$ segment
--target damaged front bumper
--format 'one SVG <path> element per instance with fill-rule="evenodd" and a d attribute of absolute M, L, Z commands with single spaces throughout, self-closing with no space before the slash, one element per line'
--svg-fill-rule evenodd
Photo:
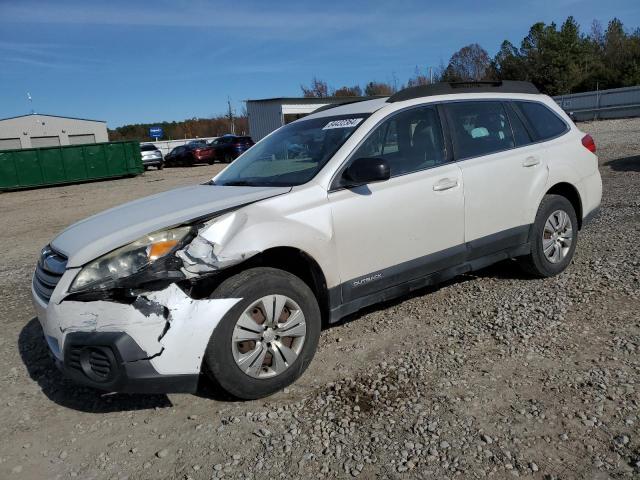
<path fill-rule="evenodd" d="M 210 338 L 221 319 L 240 299 L 192 299 L 174 283 L 162 290 L 140 293 L 130 304 L 106 300 L 86 301 L 69 300 L 65 298 L 78 269 L 69 269 L 63 275 L 48 302 L 42 299 L 32 287 L 33 303 L 47 342 L 58 366 L 67 376 L 80 383 L 107 391 L 149 393 L 193 392 L 196 388 L 206 348 Z"/>
<path fill-rule="evenodd" d="M 162 375 L 154 367 L 146 352 L 144 352 L 131 336 L 124 332 L 72 332 L 66 336 L 62 361 L 56 358 L 55 363 L 64 375 L 78 383 L 109 392 L 138 393 L 192 393 L 197 390 L 199 374 L 178 374 Z"/>

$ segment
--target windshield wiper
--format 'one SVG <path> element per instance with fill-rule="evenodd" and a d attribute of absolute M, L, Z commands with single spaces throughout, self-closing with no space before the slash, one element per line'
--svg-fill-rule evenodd
<path fill-rule="evenodd" d="M 256 185 L 252 182 L 245 180 L 238 180 L 234 181 L 231 181 L 223 183 L 222 186 L 254 186 Z"/>

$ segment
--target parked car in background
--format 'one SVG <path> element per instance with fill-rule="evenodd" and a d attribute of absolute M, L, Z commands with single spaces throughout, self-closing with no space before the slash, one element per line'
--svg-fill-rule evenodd
<path fill-rule="evenodd" d="M 204 142 L 191 142 L 186 145 L 176 147 L 167 154 L 165 158 L 165 162 L 167 166 L 190 166 L 199 163 L 203 163 L 214 164 L 214 150 Z"/>
<path fill-rule="evenodd" d="M 239 156 L 255 144 L 250 136 L 225 135 L 210 142 L 209 144 L 214 150 L 215 160 L 229 163 Z"/>
<path fill-rule="evenodd" d="M 203 147 L 207 146 L 207 141 L 204 139 L 200 139 L 196 140 L 193 140 L 189 141 L 186 145 L 193 148 L 194 147 Z"/>
<path fill-rule="evenodd" d="M 160 170 L 164 167 L 164 161 L 162 153 L 154 144 L 141 144 L 140 148 L 141 152 L 143 167 L 144 165 L 145 171 L 148 167 L 153 166 Z"/>

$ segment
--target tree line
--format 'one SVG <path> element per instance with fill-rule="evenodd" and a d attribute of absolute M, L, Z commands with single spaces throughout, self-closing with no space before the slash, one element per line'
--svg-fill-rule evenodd
<path fill-rule="evenodd" d="M 523 80 L 533 82 L 543 94 L 557 95 L 636 85 L 640 84 L 640 28 L 630 31 L 626 30 L 619 19 L 613 18 L 604 29 L 599 21 L 593 21 L 589 33 L 583 33 L 574 18 L 570 16 L 561 25 L 539 22 L 532 25 L 528 33 L 521 41 L 519 47 L 507 40 L 503 41 L 497 54 L 493 57 L 481 46 L 475 43 L 463 47 L 453 54 L 446 65 L 440 64 L 429 76 L 417 67 L 414 75 L 402 86 L 384 82 L 368 82 L 363 89 L 358 85 L 333 88 L 315 76 L 309 85 L 300 85 L 304 97 L 389 95 L 402 88 L 442 81 L 446 82 L 508 80 Z"/>
<path fill-rule="evenodd" d="M 588 33 L 582 32 L 574 18 L 570 16 L 559 26 L 555 23 L 546 24 L 542 22 L 533 24 L 528 33 L 517 46 L 507 40 L 503 41 L 496 55 L 492 57 L 483 47 L 475 43 L 463 47 L 453 54 L 446 65 L 442 63 L 430 72 L 426 72 L 417 67 L 412 77 L 403 84 L 397 82 L 369 81 L 363 86 L 357 85 L 334 88 L 315 76 L 309 85 L 300 85 L 304 97 L 351 96 L 388 96 L 403 88 L 443 81 L 527 80 L 536 85 L 541 92 L 550 95 L 557 95 L 636 85 L 640 84 L 640 28 L 629 31 L 618 18 L 613 18 L 604 28 L 599 21 L 593 21 Z M 232 122 L 237 134 L 248 134 L 248 117 L 244 114 L 231 120 L 229 115 L 150 124 L 125 125 L 109 131 L 110 140 L 123 140 L 130 139 L 149 140 L 148 129 L 152 126 L 161 126 L 164 131 L 164 139 L 174 139 L 219 136 L 232 132 Z"/>
<path fill-rule="evenodd" d="M 179 121 L 151 123 L 124 125 L 108 131 L 110 141 L 129 140 L 151 141 L 153 139 L 149 137 L 149 127 L 162 127 L 164 135 L 160 140 L 173 140 L 189 138 L 197 138 L 221 136 L 228 133 L 235 133 L 239 135 L 245 135 L 248 131 L 248 123 L 246 115 L 236 116 L 232 120 L 227 116 L 220 115 L 212 118 L 195 118 Z"/>

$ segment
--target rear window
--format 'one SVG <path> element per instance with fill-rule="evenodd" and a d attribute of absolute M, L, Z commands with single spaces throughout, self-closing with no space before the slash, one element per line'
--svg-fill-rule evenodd
<path fill-rule="evenodd" d="M 513 148 L 515 144 L 506 112 L 502 103 L 497 101 L 471 101 L 469 102 L 454 102 L 446 105 L 450 128 L 454 142 L 454 149 L 457 159 L 481 156 Z"/>
<path fill-rule="evenodd" d="M 140 151 L 153 151 L 157 150 L 157 148 L 156 146 L 151 144 L 146 144 L 148 145 L 142 145 L 140 149 L 142 150 Z"/>
<path fill-rule="evenodd" d="M 519 101 L 514 103 L 527 120 L 535 136 L 536 141 L 544 140 L 558 136 L 564 133 L 568 130 L 567 124 L 557 115 L 544 105 L 536 102 L 529 102 Z"/>

